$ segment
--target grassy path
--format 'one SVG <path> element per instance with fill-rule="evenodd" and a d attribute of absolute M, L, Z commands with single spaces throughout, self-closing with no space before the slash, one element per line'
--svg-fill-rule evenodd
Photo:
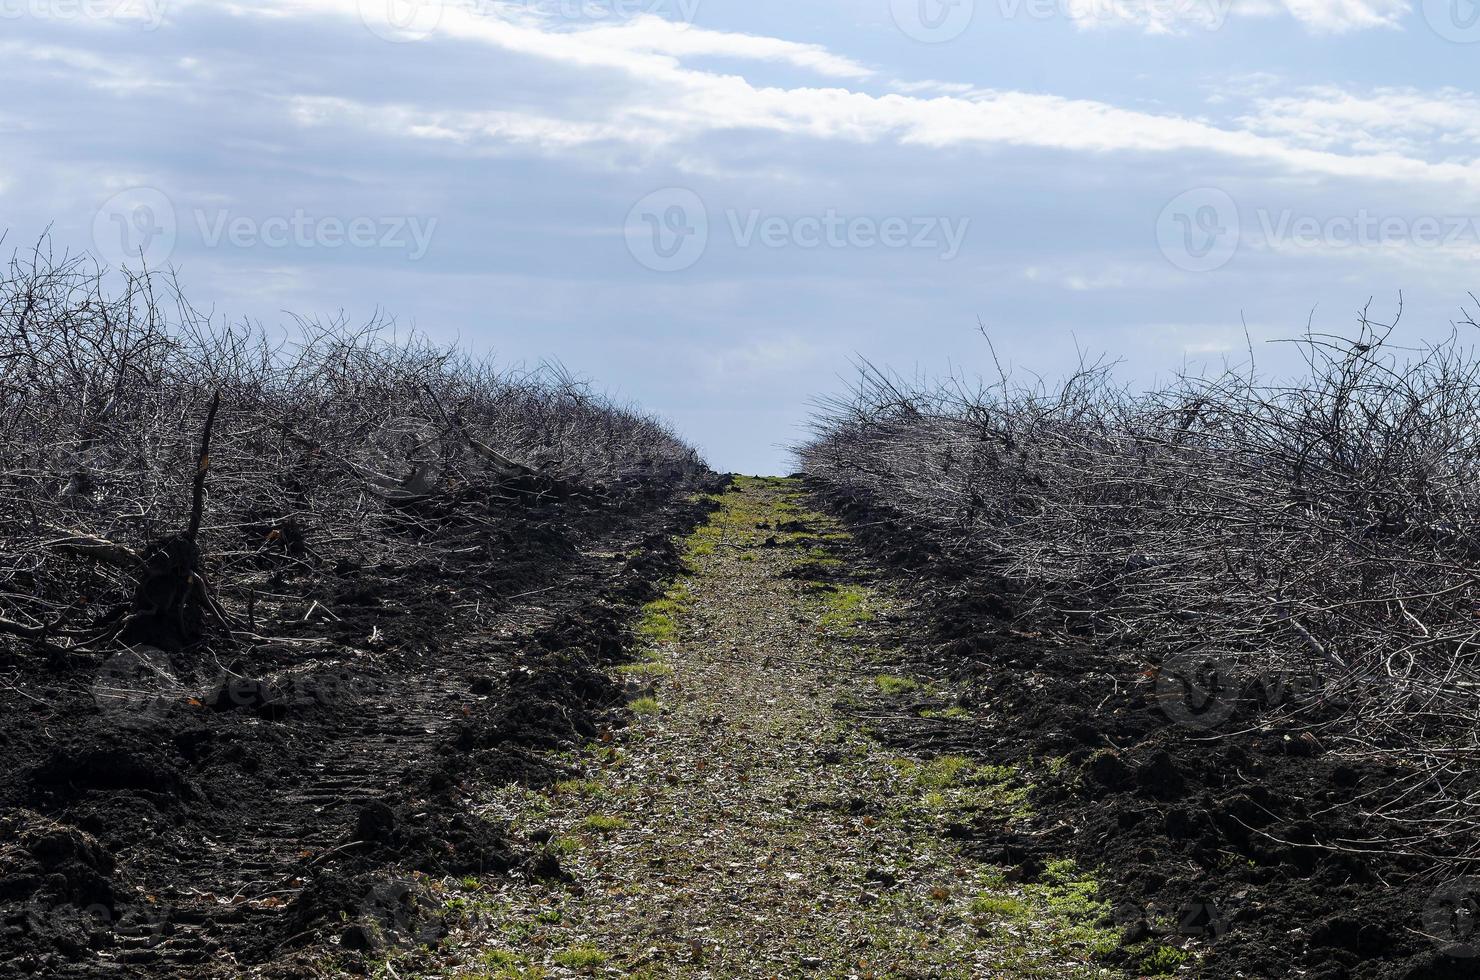
<path fill-rule="evenodd" d="M 1089 925 L 1104 911 L 1070 865 L 1056 866 L 1034 886 L 1013 886 L 993 868 L 968 861 L 940 831 L 946 818 L 969 811 L 1009 818 L 1024 796 L 1012 772 L 960 758 L 904 759 L 867 738 L 847 709 L 910 684 L 870 671 L 863 636 L 884 599 L 859 585 L 827 586 L 807 579 L 837 565 L 822 546 L 843 536 L 832 521 L 807 511 L 798 486 L 782 480 L 741 480 L 688 544 L 691 573 L 648 609 L 642 630 L 649 647 L 643 660 L 624 669 L 638 720 L 569 759 L 578 776 L 543 793 L 513 792 L 490 811 L 557 852 L 572 882 L 497 888 L 469 880 L 459 901 L 478 905 L 480 929 L 455 938 L 463 951 L 450 976 L 499 978 L 584 976 L 715 977 L 1058 977 L 1107 975 L 1090 964 L 1091 950 L 1115 938 Z"/>

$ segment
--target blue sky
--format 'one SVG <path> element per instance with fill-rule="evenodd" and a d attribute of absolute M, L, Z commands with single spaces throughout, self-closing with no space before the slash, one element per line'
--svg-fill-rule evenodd
<path fill-rule="evenodd" d="M 284 311 L 365 319 L 382 310 L 409 327 L 519 364 L 554 358 L 670 419 L 721 470 L 785 472 L 814 395 L 838 388 L 857 355 L 908 373 L 987 369 L 979 319 L 1012 366 L 1055 376 L 1083 349 L 1124 358 L 1126 380 L 1143 384 L 1185 366 L 1243 358 L 1246 327 L 1267 370 L 1288 370 L 1286 348 L 1262 342 L 1316 326 L 1344 330 L 1368 301 L 1385 318 L 1404 294 L 1406 339 L 1442 336 L 1480 280 L 1480 4 L 1472 0 L 708 0 L 0 0 L 0 224 L 13 248 L 50 231 L 54 244 L 117 264 L 132 252 L 177 268 L 192 298 L 224 317 L 284 322 Z"/>

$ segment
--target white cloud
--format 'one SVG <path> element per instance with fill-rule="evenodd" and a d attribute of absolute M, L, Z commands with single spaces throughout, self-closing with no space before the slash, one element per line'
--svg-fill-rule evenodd
<path fill-rule="evenodd" d="M 1315 33 L 1339 34 L 1365 29 L 1394 27 L 1411 9 L 1410 0 L 1064 0 L 1071 18 L 1081 27 L 1133 26 L 1153 34 L 1171 34 L 1194 30 L 1220 30 L 1230 17 L 1271 17 L 1287 14 Z"/>
<path fill-rule="evenodd" d="M 9 40 L 0 42 L 0 58 L 28 61 L 46 68 L 56 76 L 79 80 L 92 88 L 121 93 L 135 92 L 147 89 L 163 89 L 173 87 L 174 83 L 159 77 L 146 67 L 133 64 L 131 57 L 107 57 L 79 47 L 37 44 Z"/>
<path fill-rule="evenodd" d="M 1413 89 L 1383 88 L 1362 95 L 1331 86 L 1301 88 L 1292 94 L 1256 99 L 1254 109 L 1238 121 L 1247 128 L 1307 146 L 1323 149 L 1343 148 L 1359 152 L 1383 152 L 1438 155 L 1473 159 L 1480 154 L 1480 97 L 1454 88 L 1425 92 Z"/>
<path fill-rule="evenodd" d="M 871 74 L 859 64 L 818 47 L 743 34 L 702 30 L 647 15 L 625 23 L 568 30 L 528 16 L 512 20 L 454 5 L 445 10 L 433 38 L 456 38 L 543 60 L 569 71 L 615 72 L 629 80 L 623 87 L 597 75 L 594 97 L 580 108 L 554 115 L 448 111 L 410 104 L 376 105 L 338 101 L 339 113 L 314 112 L 300 100 L 293 107 L 299 122 L 323 123 L 339 117 L 383 132 L 469 144 L 496 142 L 532 143 L 548 148 L 614 140 L 647 147 L 673 144 L 712 132 L 754 130 L 861 143 L 886 142 L 933 147 L 1006 145 L 1084 152 L 1206 152 L 1301 173 L 1340 177 L 1438 182 L 1480 190 L 1480 167 L 1470 158 L 1427 161 L 1406 144 L 1388 142 L 1351 145 L 1348 153 L 1300 134 L 1302 105 L 1271 106 L 1269 118 L 1247 129 L 1226 129 L 1193 118 L 1125 109 L 1097 101 L 1026 92 L 977 90 L 945 95 L 872 94 L 843 87 L 762 87 L 741 76 L 686 67 L 683 57 L 724 54 L 742 58 L 783 61 L 836 76 L 862 78 Z M 355 0 L 271 0 L 280 8 L 360 15 Z M 1350 12 L 1382 0 L 1343 0 L 1328 7 Z M 1310 18 L 1327 8 L 1313 2 L 1304 9 Z M 1334 24 L 1335 13 L 1318 14 Z"/>

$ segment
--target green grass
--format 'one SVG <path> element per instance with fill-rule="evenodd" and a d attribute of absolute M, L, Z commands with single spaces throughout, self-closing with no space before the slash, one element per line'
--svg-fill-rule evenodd
<path fill-rule="evenodd" d="M 675 669 L 669 664 L 652 661 L 646 661 L 637 663 L 618 666 L 615 671 L 618 675 L 645 678 L 669 677 L 673 675 Z"/>
<path fill-rule="evenodd" d="M 898 696 L 918 690 L 920 685 L 915 681 L 907 678 L 885 675 L 880 675 L 875 678 L 876 685 L 882 693 L 892 696 Z"/>
<path fill-rule="evenodd" d="M 1140 960 L 1140 968 L 1145 974 L 1157 976 L 1174 974 L 1183 965 L 1192 959 L 1192 955 L 1186 951 L 1167 946 L 1158 946 Z"/>
<path fill-rule="evenodd" d="M 609 958 L 607 954 L 593 944 L 587 943 L 580 943 L 558 953 L 553 958 L 556 964 L 573 969 L 591 969 L 605 965 Z"/>
<path fill-rule="evenodd" d="M 1027 902 L 1020 898 L 1012 896 L 983 893 L 973 898 L 970 908 L 973 915 L 996 921 L 1025 921 L 1033 917 L 1033 909 Z"/>
<path fill-rule="evenodd" d="M 847 633 L 872 620 L 875 615 L 870 591 L 862 587 L 853 585 L 843 585 L 824 593 L 824 609 L 818 624 L 824 629 L 835 632 Z"/>
<path fill-rule="evenodd" d="M 530 963 L 527 957 L 505 950 L 491 950 L 483 953 L 478 959 L 478 968 L 471 972 L 459 972 L 453 975 L 460 980 L 543 980 L 548 975 L 544 968 Z"/>
<path fill-rule="evenodd" d="M 679 619 L 692 598 L 686 582 L 674 582 L 663 596 L 645 605 L 635 631 L 639 638 L 648 644 L 659 645 L 677 642 L 680 634 Z"/>
<path fill-rule="evenodd" d="M 598 833 L 609 833 L 624 829 L 629 826 L 628 821 L 620 817 L 602 814 L 593 814 L 585 819 L 582 823 L 582 827 L 587 830 Z"/>
<path fill-rule="evenodd" d="M 1023 782 L 1020 771 L 1010 766 L 978 764 L 963 756 L 943 755 L 923 763 L 905 759 L 891 760 L 895 770 L 912 784 L 915 794 L 904 807 L 905 814 L 934 819 L 955 814 L 979 815 L 988 812 L 1004 819 L 1019 819 L 1029 815 L 1026 800 L 1031 787 Z"/>
<path fill-rule="evenodd" d="M 655 697 L 645 696 L 631 701 L 629 707 L 638 716 L 650 716 L 657 715 L 661 710 L 661 706 Z"/>

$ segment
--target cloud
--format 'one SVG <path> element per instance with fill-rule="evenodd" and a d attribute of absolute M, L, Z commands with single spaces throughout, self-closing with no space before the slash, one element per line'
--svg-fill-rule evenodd
<path fill-rule="evenodd" d="M 1230 17 L 1269 18 L 1285 14 L 1298 21 L 1313 33 L 1340 34 L 1375 28 L 1394 28 L 1411 9 L 1410 0 L 1064 0 L 1070 16 L 1078 26 L 1085 29 L 1132 25 L 1152 34 L 1175 34 L 1193 30 L 1220 30 Z"/>
<path fill-rule="evenodd" d="M 109 57 L 75 46 L 47 45 L 8 40 L 0 42 L 0 58 L 28 61 L 41 67 L 53 77 L 79 80 L 91 88 L 118 93 L 132 93 L 150 89 L 161 90 L 174 87 L 175 82 L 161 78 L 148 68 L 131 64 L 128 58 Z"/>
<path fill-rule="evenodd" d="M 1480 157 L 1480 96 L 1452 88 L 1426 92 L 1411 88 L 1379 88 L 1364 94 L 1347 91 L 1334 86 L 1306 87 L 1285 95 L 1257 98 L 1253 110 L 1238 120 L 1246 128 L 1310 147 L 1376 153 L 1440 153 L 1449 157 Z"/>

